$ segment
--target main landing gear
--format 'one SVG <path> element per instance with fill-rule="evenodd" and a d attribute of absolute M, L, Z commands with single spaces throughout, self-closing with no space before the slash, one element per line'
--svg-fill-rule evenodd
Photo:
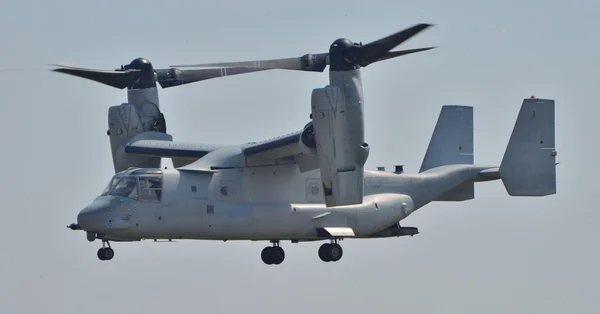
<path fill-rule="evenodd" d="M 324 262 L 335 262 L 339 261 L 342 257 L 343 253 L 343 249 L 338 243 L 339 239 L 332 239 L 330 243 L 326 243 L 320 246 L 318 253 L 320 259 Z M 279 246 L 279 241 L 274 240 L 270 242 L 273 243 L 273 246 L 269 246 L 264 248 L 261 253 L 261 258 L 264 263 L 268 265 L 279 265 L 284 261 L 285 257 L 285 253 L 283 249 Z"/>
<path fill-rule="evenodd" d="M 102 242 L 102 248 L 99 249 L 97 253 L 98 258 L 102 261 L 104 261 L 111 260 L 114 256 L 114 252 L 112 248 L 111 249 L 110 244 L 108 241 L 104 240 Z M 105 246 L 108 245 L 108 247 Z"/>
<path fill-rule="evenodd" d="M 273 246 L 269 246 L 264 248 L 261 253 L 261 258 L 264 263 L 268 265 L 279 265 L 284 261 L 285 257 L 285 253 L 283 249 L 279 245 L 279 241 L 271 241 L 273 244 Z"/>
<path fill-rule="evenodd" d="M 332 242 L 321 245 L 318 251 L 318 254 L 321 260 L 325 262 L 336 262 L 340 260 L 343 254 L 343 250 L 341 246 L 337 243 L 337 240 L 332 240 Z"/>

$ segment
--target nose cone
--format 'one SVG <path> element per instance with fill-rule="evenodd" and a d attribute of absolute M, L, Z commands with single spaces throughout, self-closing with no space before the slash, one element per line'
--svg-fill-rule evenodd
<path fill-rule="evenodd" d="M 79 225 L 83 230 L 90 231 L 100 231 L 103 225 L 105 218 L 111 207 L 111 203 L 107 200 L 97 199 L 87 206 L 79 213 L 77 217 L 77 221 Z"/>

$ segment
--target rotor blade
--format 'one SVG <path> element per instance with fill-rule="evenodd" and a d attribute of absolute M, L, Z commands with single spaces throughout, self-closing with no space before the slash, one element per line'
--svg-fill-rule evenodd
<path fill-rule="evenodd" d="M 406 49 L 407 50 L 391 51 L 389 52 L 385 55 L 370 63 L 373 63 L 389 59 L 414 53 L 433 49 L 438 47 L 426 47 L 426 48 Z"/>
<path fill-rule="evenodd" d="M 249 61 L 229 62 L 209 63 L 186 65 L 172 65 L 169 67 L 177 67 L 181 68 L 186 67 L 242 67 L 249 68 L 272 69 L 278 69 L 295 70 L 308 71 L 323 72 L 323 71 L 327 65 L 326 63 L 327 53 L 320 53 L 316 54 L 308 54 L 295 58 L 273 59 Z"/>
<path fill-rule="evenodd" d="M 58 66 L 59 68 L 51 70 L 52 71 L 71 75 L 91 80 L 110 86 L 121 89 L 123 89 L 130 85 L 139 75 L 140 70 L 116 71 L 91 69 L 72 67 L 52 64 L 51 66 Z"/>
<path fill-rule="evenodd" d="M 426 29 L 434 25 L 421 23 L 401 31 L 380 39 L 361 46 L 357 49 L 353 49 L 352 54 L 360 60 L 363 67 L 383 57 L 392 49 L 409 39 Z"/>
<path fill-rule="evenodd" d="M 162 88 L 167 88 L 186 84 L 214 78 L 222 77 L 254 72 L 270 70 L 271 69 L 251 68 L 226 68 L 206 69 L 184 70 L 173 68 L 168 69 L 155 69 L 158 77 L 158 82 Z"/>

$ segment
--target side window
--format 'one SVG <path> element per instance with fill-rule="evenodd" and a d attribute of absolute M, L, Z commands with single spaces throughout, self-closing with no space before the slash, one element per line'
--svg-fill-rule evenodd
<path fill-rule="evenodd" d="M 162 177 L 158 176 L 139 176 L 141 191 L 140 190 L 141 200 L 145 201 L 149 201 L 160 202 L 162 197 Z"/>

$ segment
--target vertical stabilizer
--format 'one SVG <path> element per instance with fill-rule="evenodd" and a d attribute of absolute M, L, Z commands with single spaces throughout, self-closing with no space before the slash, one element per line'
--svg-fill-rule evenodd
<path fill-rule="evenodd" d="M 500 177 L 509 195 L 514 196 L 544 196 L 556 193 L 556 161 L 555 138 L 555 100 L 530 98 L 524 100 L 499 169 Z"/>
<path fill-rule="evenodd" d="M 474 164 L 473 127 L 473 107 L 469 106 L 453 105 L 444 105 L 441 110 L 421 167 L 419 172 L 423 172 L 440 166 L 456 164 Z M 444 195 L 436 199 L 436 201 L 462 201 L 474 198 L 474 182 L 466 182 L 455 188 Z"/>
<path fill-rule="evenodd" d="M 473 164 L 474 160 L 473 137 L 473 107 L 469 106 L 451 105 L 445 105 L 442 108 L 420 169 L 421 172 L 437 167 L 445 165 L 458 164 Z"/>

